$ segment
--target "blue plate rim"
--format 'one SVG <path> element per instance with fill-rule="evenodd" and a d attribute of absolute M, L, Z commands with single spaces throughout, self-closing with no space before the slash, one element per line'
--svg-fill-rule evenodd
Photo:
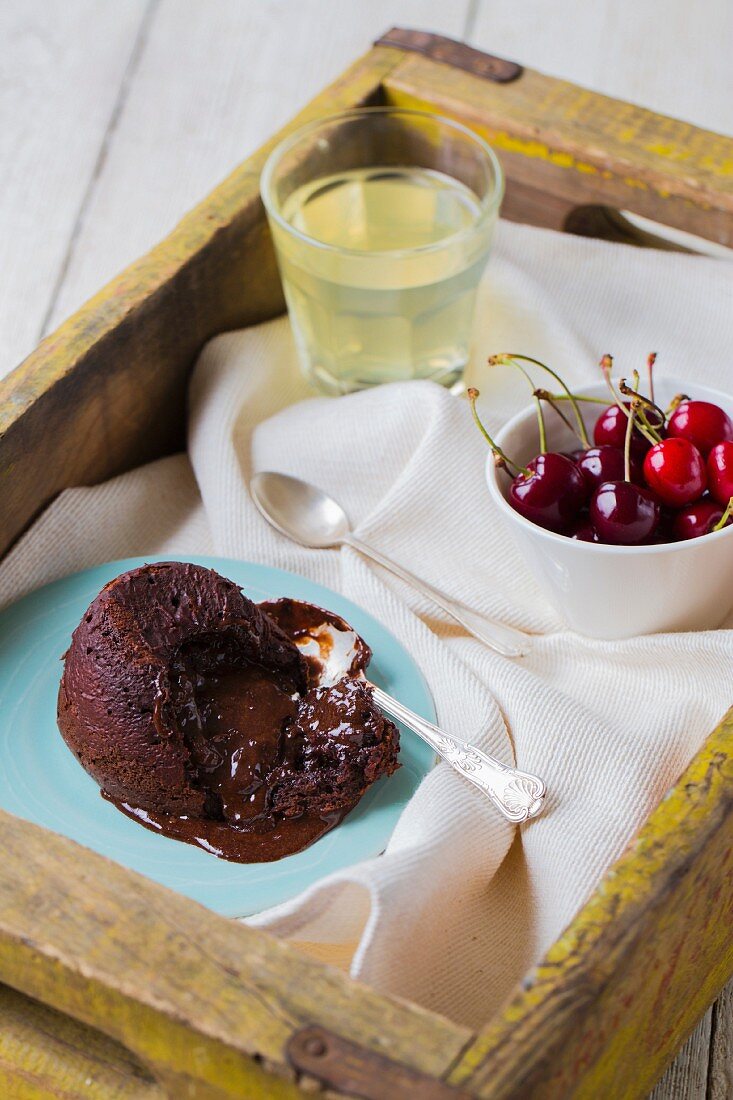
<path fill-rule="evenodd" d="M 63 592 L 65 585 L 81 584 L 88 579 L 90 589 L 96 585 L 95 592 L 111 579 L 123 572 L 141 565 L 165 561 L 183 560 L 216 570 L 229 577 L 228 569 L 243 570 L 249 575 L 243 580 L 236 576 L 231 578 L 246 591 L 254 592 L 254 598 L 271 598 L 279 594 L 293 594 L 331 608 L 348 618 L 364 619 L 369 628 L 358 627 L 372 645 L 369 635 L 372 627 L 377 634 L 382 636 L 381 646 L 386 638 L 394 651 L 389 654 L 389 660 L 403 662 L 406 667 L 399 670 L 399 676 L 408 675 L 419 699 L 411 702 L 412 707 L 428 720 L 435 721 L 434 701 L 427 682 L 418 664 L 406 648 L 382 622 L 347 596 L 298 573 L 250 560 L 219 555 L 187 554 L 179 558 L 175 553 L 144 555 L 113 560 L 97 564 L 53 580 L 0 609 L 0 623 L 9 614 L 17 613 L 20 606 L 26 603 L 35 616 L 21 623 L 20 630 L 26 630 L 35 619 L 43 621 L 45 615 L 54 613 L 56 605 L 52 599 L 49 606 L 48 596 L 54 594 L 54 590 Z M 319 867 L 332 856 L 333 839 L 353 815 L 348 816 L 344 823 L 322 838 L 330 844 L 328 849 L 317 852 L 320 841 L 300 855 L 307 856 L 308 852 L 319 856 L 311 874 L 307 861 L 293 871 L 281 869 L 287 862 L 253 865 L 228 865 L 235 867 L 269 868 L 272 881 L 283 875 L 298 881 L 291 890 L 279 891 L 274 899 L 253 908 L 245 904 L 224 905 L 216 899 L 212 902 L 203 900 L 199 892 L 195 899 L 224 915 L 241 918 L 262 912 L 295 896 L 336 870 L 343 870 L 366 858 L 376 856 L 387 844 L 402 812 L 414 792 L 414 787 L 406 798 L 395 800 L 396 812 L 389 805 L 387 811 L 389 822 L 388 828 L 383 830 L 378 850 L 366 855 L 360 854 L 349 860 L 340 859 L 335 867 Z M 434 758 L 423 751 L 428 747 L 419 742 L 420 748 L 416 770 L 403 768 L 419 783 L 434 765 Z M 14 807 L 8 808 L 3 790 L 0 785 L 1 804 L 5 810 L 68 837 L 69 832 L 38 821 L 30 807 L 30 816 L 24 814 Z M 134 865 L 134 862 L 102 850 L 103 855 L 119 864 L 159 882 L 155 874 Z M 93 784 L 100 801 L 97 785 L 82 769 L 68 749 L 74 766 L 83 778 Z M 198 849 L 149 834 L 154 841 L 172 844 L 198 852 Z M 98 852 L 100 848 L 76 836 L 70 836 L 73 841 Z M 374 648 L 373 671 L 379 664 L 379 642 Z M 185 889 L 162 882 L 185 896 L 195 896 Z M 79 605 L 80 593 L 71 596 L 67 603 Z M 78 614 L 74 613 L 73 624 L 69 630 L 69 635 L 83 611 L 83 606 Z M 55 725 L 55 708 L 53 714 L 54 736 L 63 744 Z M 33 606 L 43 600 L 44 606 L 52 608 L 50 612 Z M 7 691 L 4 677 L 0 675 L 0 687 Z M 217 885 L 211 889 L 220 894 L 225 887 Z M 141 826 L 131 823 L 136 830 L 147 832 Z M 298 592 L 288 592 L 293 587 L 307 590 Z M 370 798 L 375 785 L 365 798 Z M 116 810 L 122 820 L 128 820 Z M 197 880 L 194 885 L 197 889 L 200 884 Z M 253 888 L 257 892 L 258 887 L 256 882 Z M 6 670 L 0 667 L 0 674 Z"/>

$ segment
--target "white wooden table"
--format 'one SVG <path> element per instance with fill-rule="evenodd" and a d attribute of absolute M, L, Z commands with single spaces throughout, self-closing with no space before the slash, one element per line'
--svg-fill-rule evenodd
<path fill-rule="evenodd" d="M 0 11 L 0 377 L 9 371 L 53 328 L 122 267 L 156 243 L 195 202 L 389 26 L 399 24 L 444 33 L 550 73 L 722 132 L 733 132 L 733 2 L 725 0 L 440 0 L 1 0 Z M 733 984 L 703 1020 L 653 1094 L 655 1100 L 730 1100 L 733 1096 Z"/>

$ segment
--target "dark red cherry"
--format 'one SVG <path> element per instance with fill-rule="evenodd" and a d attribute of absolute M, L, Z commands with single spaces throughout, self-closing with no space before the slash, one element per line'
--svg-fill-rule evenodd
<path fill-rule="evenodd" d="M 580 452 L 577 460 L 577 464 L 591 493 L 604 481 L 624 480 L 625 474 L 624 456 L 623 451 L 610 445 L 602 445 Z M 643 484 L 642 463 L 638 456 L 631 455 L 631 480 L 639 484 Z"/>
<path fill-rule="evenodd" d="M 657 527 L 653 535 L 649 541 L 656 543 L 670 543 L 678 541 L 674 528 L 674 521 L 678 511 L 666 507 L 660 503 L 660 515 Z"/>
<path fill-rule="evenodd" d="M 704 460 L 698 450 L 689 440 L 680 437 L 666 438 L 651 448 L 646 454 L 643 465 L 644 475 L 647 484 L 664 504 L 674 507 L 681 507 L 700 498 L 707 487 L 707 478 Z"/>
<path fill-rule="evenodd" d="M 590 519 L 601 541 L 618 545 L 638 545 L 653 536 L 659 521 L 660 507 L 653 494 L 648 490 L 625 481 L 602 482 L 591 500 Z"/>
<path fill-rule="evenodd" d="M 590 448 L 581 455 L 577 461 L 578 468 L 583 476 L 590 491 L 594 491 L 603 481 L 624 480 L 624 452 L 615 446 L 604 445 Z"/>
<path fill-rule="evenodd" d="M 695 538 L 709 533 L 722 518 L 724 508 L 713 500 L 706 498 L 690 504 L 675 514 L 672 524 L 674 536 L 679 540 L 685 540 Z"/>
<path fill-rule="evenodd" d="M 687 400 L 680 403 L 669 419 L 667 431 L 668 436 L 685 438 L 695 445 L 705 458 L 716 443 L 733 440 L 733 419 L 719 406 L 710 402 L 695 400 Z"/>
<path fill-rule="evenodd" d="M 611 405 L 601 414 L 594 427 L 594 441 L 597 446 L 606 445 L 612 446 L 622 450 L 624 449 L 627 426 L 627 418 L 618 405 Z M 650 443 L 635 427 L 631 439 L 631 450 L 632 454 L 642 457 L 650 447 Z M 630 402 L 625 402 L 625 407 L 630 410 Z"/>
<path fill-rule="evenodd" d="M 570 528 L 567 533 L 571 538 L 580 541 L 597 543 L 600 541 L 598 535 L 588 517 L 578 519 Z"/>
<path fill-rule="evenodd" d="M 716 444 L 710 451 L 707 461 L 707 474 L 710 493 L 716 501 L 726 507 L 733 494 L 733 441 L 724 441 Z"/>
<path fill-rule="evenodd" d="M 582 476 L 572 461 L 562 454 L 547 452 L 538 456 L 528 464 L 529 476 L 521 473 L 512 481 L 508 495 L 509 503 L 521 515 L 542 527 L 557 532 L 564 532 L 577 516 L 587 497 L 587 490 Z"/>

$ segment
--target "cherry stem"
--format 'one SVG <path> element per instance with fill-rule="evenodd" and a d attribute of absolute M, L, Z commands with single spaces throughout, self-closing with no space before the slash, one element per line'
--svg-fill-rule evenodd
<path fill-rule="evenodd" d="M 610 354 L 606 354 L 601 358 L 600 365 L 610 392 L 614 402 L 626 418 L 630 419 L 631 415 L 625 404 L 616 391 L 611 378 L 611 374 L 613 363 L 613 359 Z M 636 426 L 643 436 L 653 445 L 660 440 L 652 436 L 649 427 L 639 421 Z"/>
<path fill-rule="evenodd" d="M 611 376 L 613 365 L 613 358 L 610 354 L 606 354 L 601 359 L 600 364 L 605 380 L 614 402 L 628 418 L 629 413 L 614 387 Z"/>
<path fill-rule="evenodd" d="M 689 396 L 683 393 L 677 393 L 672 399 L 666 411 L 665 417 L 668 417 L 672 415 L 683 401 L 688 401 L 690 400 Z"/>
<path fill-rule="evenodd" d="M 653 369 L 657 356 L 657 352 L 651 352 L 647 358 L 647 368 L 649 387 L 649 396 L 653 404 L 654 402 L 654 392 Z"/>
<path fill-rule="evenodd" d="M 626 396 L 637 397 L 642 406 L 639 412 L 644 425 L 655 435 L 655 442 L 661 441 L 661 437 L 658 433 L 658 428 L 664 424 L 665 420 L 665 412 L 651 400 L 643 395 L 638 393 L 637 389 L 633 389 L 627 386 L 625 378 L 619 382 L 619 391 Z M 646 409 L 653 409 L 659 420 L 658 425 L 653 425 L 646 414 Z M 634 379 L 638 379 L 638 372 L 634 372 Z"/>
<path fill-rule="evenodd" d="M 576 399 L 564 381 L 557 373 L 544 363 L 534 358 L 516 353 L 503 353 L 489 357 L 489 365 L 504 363 L 521 361 L 533 364 L 546 372 L 561 386 L 572 406 L 578 426 L 578 435 L 586 448 L 590 447 L 587 431 Z"/>
<path fill-rule="evenodd" d="M 473 418 L 479 430 L 496 456 L 509 467 L 513 467 L 519 472 L 523 474 L 527 477 L 531 477 L 531 472 L 528 468 L 520 466 L 510 460 L 499 446 L 493 440 L 484 426 L 478 414 L 476 406 L 476 400 L 480 395 L 478 390 L 472 387 L 467 390 L 467 394 L 470 404 Z"/>
<path fill-rule="evenodd" d="M 579 438 L 583 443 L 577 428 L 557 405 L 555 397 L 547 391 L 542 388 L 535 390 L 534 396 L 541 401 L 546 401 L 573 434 Z"/>
<path fill-rule="evenodd" d="M 712 527 L 712 532 L 716 532 L 726 526 L 733 513 L 733 496 L 729 500 L 728 504 L 719 521 Z"/>
<path fill-rule="evenodd" d="M 625 481 L 630 482 L 631 478 L 630 456 L 631 454 L 631 441 L 633 433 L 635 416 L 638 405 L 638 399 L 634 399 L 631 403 L 630 415 L 628 417 L 624 442 L 624 475 Z"/>
<path fill-rule="evenodd" d="M 519 362 L 512 363 L 523 375 L 532 389 L 537 411 L 540 447 L 540 453 L 546 453 L 547 447 L 546 427 L 542 405 L 534 385 L 534 382 L 529 374 Z"/>

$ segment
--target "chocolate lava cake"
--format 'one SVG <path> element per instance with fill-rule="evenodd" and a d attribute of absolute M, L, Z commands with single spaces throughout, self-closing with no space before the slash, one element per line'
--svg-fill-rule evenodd
<path fill-rule="evenodd" d="M 223 858 L 247 863 L 276 859 L 306 847 L 350 812 L 372 782 L 398 768 L 399 731 L 375 706 L 369 686 L 359 678 L 372 656 L 368 646 L 356 635 L 348 675 L 332 686 L 319 686 L 320 660 L 301 652 L 295 642 L 322 635 L 321 623 L 335 632 L 352 630 L 340 617 L 300 601 L 283 600 L 257 605 L 243 595 L 237 585 L 211 570 L 191 564 L 172 562 L 149 565 L 120 575 L 100 592 L 75 630 L 65 660 L 58 701 L 58 724 L 65 741 L 111 802 L 146 827 L 199 846 Z"/>

